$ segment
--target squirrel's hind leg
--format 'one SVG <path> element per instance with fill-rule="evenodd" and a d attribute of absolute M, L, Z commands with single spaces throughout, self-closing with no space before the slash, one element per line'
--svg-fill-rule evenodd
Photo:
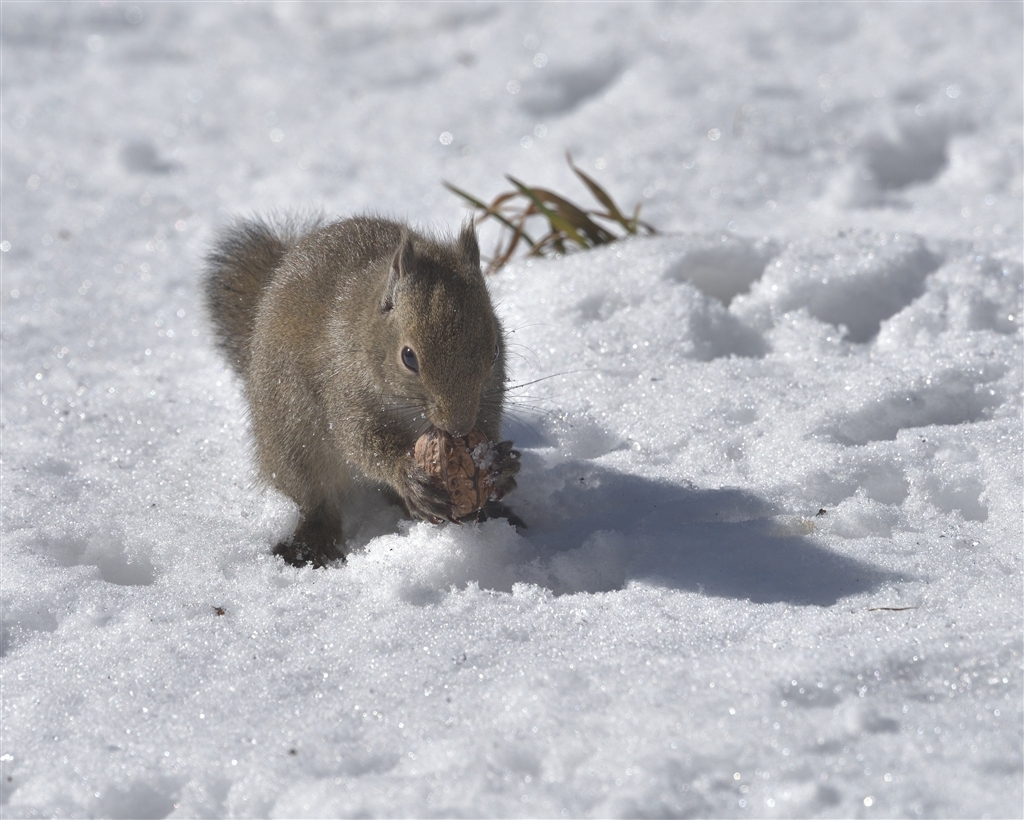
<path fill-rule="evenodd" d="M 335 505 L 325 501 L 311 511 L 302 513 L 298 527 L 292 537 L 277 544 L 272 553 L 281 557 L 289 564 L 299 567 L 311 564 L 316 568 L 321 568 L 333 561 L 345 561 L 345 554 L 340 545 L 343 543 L 341 516 Z"/>

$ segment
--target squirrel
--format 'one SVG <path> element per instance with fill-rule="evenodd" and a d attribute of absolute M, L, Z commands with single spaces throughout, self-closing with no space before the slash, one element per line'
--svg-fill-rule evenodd
<path fill-rule="evenodd" d="M 473 224 L 468 222 L 454 241 L 429 238 L 396 221 L 366 215 L 325 224 L 319 219 L 238 220 L 221 231 L 207 257 L 204 294 L 217 338 L 232 368 L 241 377 L 250 413 L 259 477 L 298 503 L 300 517 L 296 532 L 273 551 L 295 566 L 345 560 L 341 505 L 354 482 L 367 480 L 389 490 L 412 517 L 435 522 L 454 520 L 450 498 L 412 458 L 415 440 L 432 426 L 458 437 L 477 427 L 498 443 L 505 401 L 506 367 L 504 336 L 480 268 L 480 252 Z M 521 457 L 509 440 L 496 444 L 495 500 L 514 490 Z M 514 513 L 492 499 L 478 517 L 504 517 L 521 526 Z"/>

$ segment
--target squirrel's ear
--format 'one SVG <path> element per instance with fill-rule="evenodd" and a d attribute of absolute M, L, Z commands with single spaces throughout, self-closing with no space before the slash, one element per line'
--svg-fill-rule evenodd
<path fill-rule="evenodd" d="M 381 312 L 386 313 L 394 307 L 398 289 L 403 278 L 406 278 L 413 274 L 416 268 L 416 259 L 411 235 L 407 232 L 403 231 L 399 246 L 393 257 L 381 304 Z"/>
<path fill-rule="evenodd" d="M 459 245 L 468 262 L 473 270 L 479 270 L 480 266 L 480 252 L 477 238 L 473 222 L 470 220 L 465 222 L 460 233 L 459 240 Z"/>

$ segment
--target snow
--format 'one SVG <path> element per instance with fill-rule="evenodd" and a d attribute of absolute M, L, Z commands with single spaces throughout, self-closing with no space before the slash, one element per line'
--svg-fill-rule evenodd
<path fill-rule="evenodd" d="M 1022 816 L 1022 753 L 1022 19 L 1021 4 L 452 4 L 4 3 L 2 7 L 2 712 L 0 800 L 4 817 L 601 816 Z M 504 189 L 503 173 L 587 200 L 564 160 L 566 150 L 626 208 L 638 201 L 660 234 L 558 259 L 515 262 L 490 281 L 515 356 L 508 431 L 524 452 L 519 490 L 507 500 L 530 526 L 520 534 L 503 521 L 458 526 L 405 522 L 369 488 L 351 503 L 349 563 L 321 571 L 286 567 L 270 550 L 296 523 L 293 504 L 255 489 L 240 386 L 214 349 L 200 300 L 200 262 L 216 227 L 239 213 L 294 209 L 388 213 L 451 232 L 466 215 L 441 180 L 488 198 Z"/>

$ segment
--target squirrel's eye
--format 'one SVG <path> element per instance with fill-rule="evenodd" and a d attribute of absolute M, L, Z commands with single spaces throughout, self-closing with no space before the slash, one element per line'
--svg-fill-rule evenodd
<path fill-rule="evenodd" d="M 418 360 L 414 351 L 410 348 L 406 346 L 401 349 L 401 360 L 403 365 L 410 371 L 414 373 L 418 373 Z"/>
<path fill-rule="evenodd" d="M 492 363 L 497 361 L 500 352 L 500 348 L 498 344 L 495 345 L 493 360 L 492 358 Z"/>

